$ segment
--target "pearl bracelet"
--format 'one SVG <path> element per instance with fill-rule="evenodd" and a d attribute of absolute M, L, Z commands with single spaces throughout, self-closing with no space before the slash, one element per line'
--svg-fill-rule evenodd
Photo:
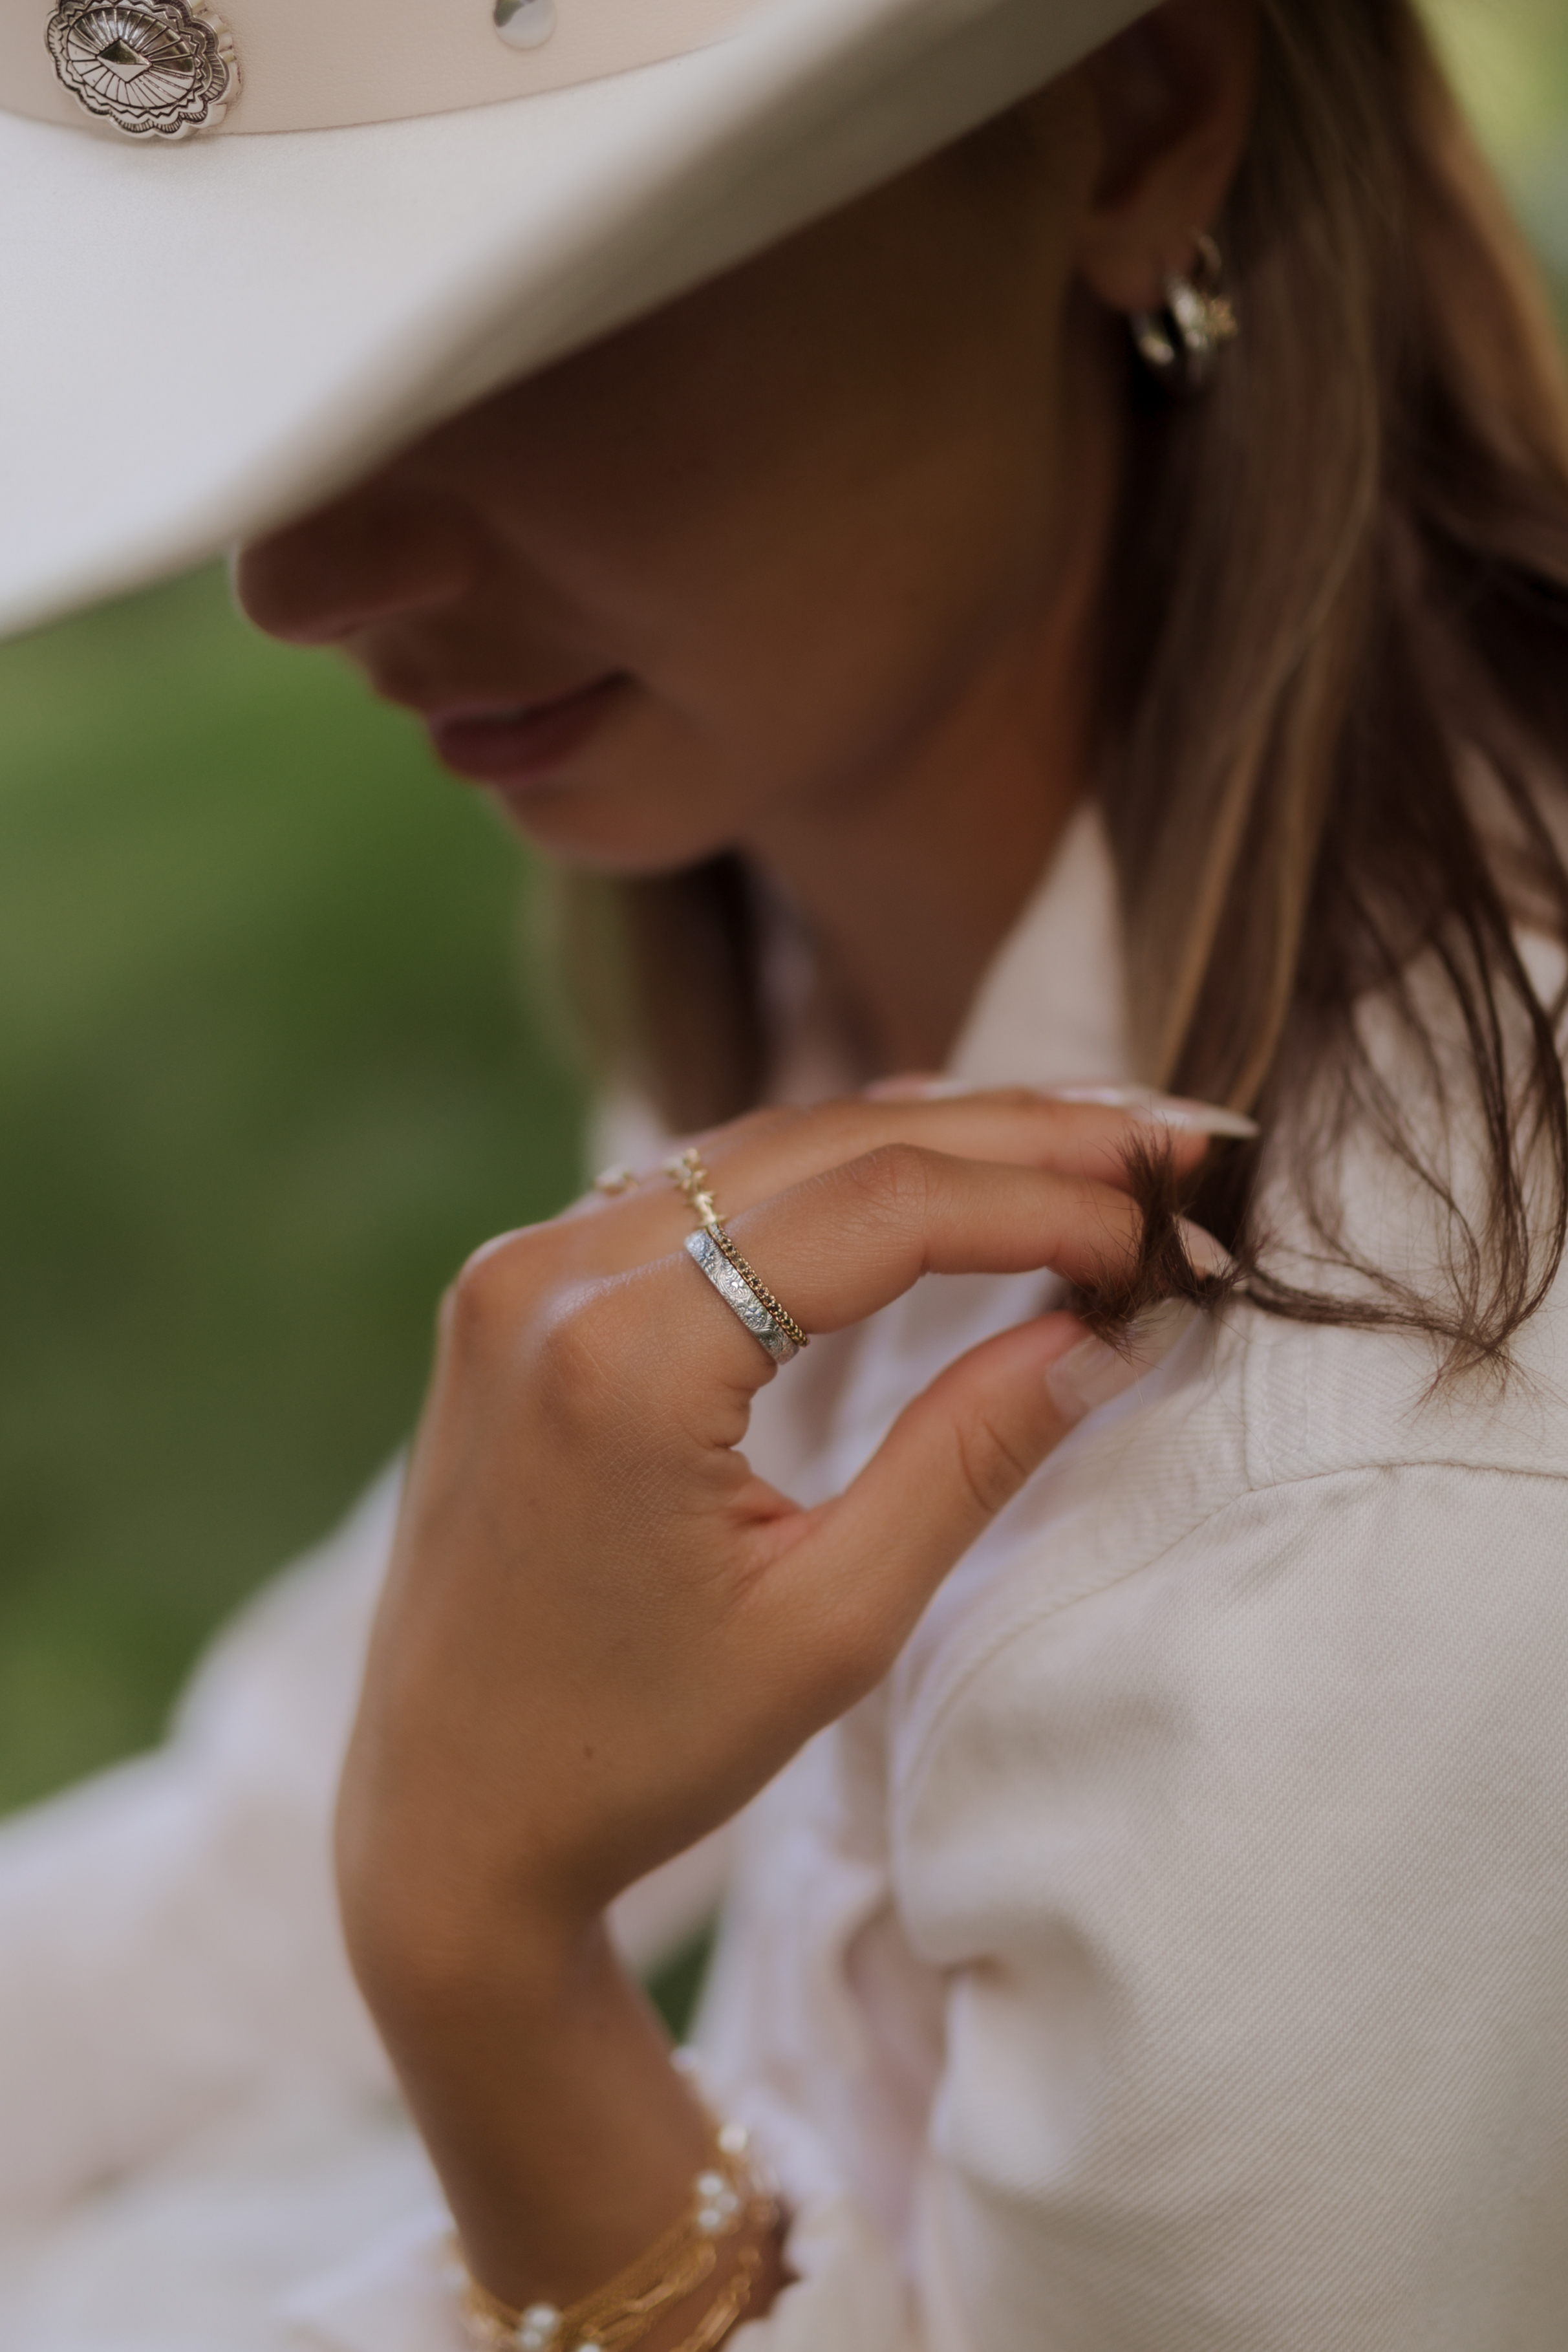
<path fill-rule="evenodd" d="M 516 2311 L 463 2272 L 461 2295 L 465 2329 L 475 2352 L 632 2352 L 665 2313 L 691 2294 L 716 2271 L 722 2243 L 746 2229 L 751 2238 L 724 2285 L 677 2352 L 710 2352 L 744 2310 L 762 2262 L 762 2245 L 779 2220 L 777 2200 L 750 2157 L 748 2134 L 743 2126 L 728 2122 L 716 2128 L 711 2158 L 694 2180 L 687 2210 L 672 2228 L 603 2287 L 565 2309 L 542 2300 Z"/>

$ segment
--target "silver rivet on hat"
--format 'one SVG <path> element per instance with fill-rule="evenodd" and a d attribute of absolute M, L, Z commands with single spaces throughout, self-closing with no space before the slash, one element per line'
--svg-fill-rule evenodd
<path fill-rule="evenodd" d="M 536 48 L 547 42 L 554 32 L 557 19 L 554 0 L 495 0 L 493 20 L 499 38 L 509 46 L 521 49 Z"/>
<path fill-rule="evenodd" d="M 45 29 L 57 77 L 88 112 L 109 121 L 130 137 L 175 140 L 216 126 L 239 89 L 238 68 L 229 31 L 220 19 L 186 0 L 58 0 Z"/>

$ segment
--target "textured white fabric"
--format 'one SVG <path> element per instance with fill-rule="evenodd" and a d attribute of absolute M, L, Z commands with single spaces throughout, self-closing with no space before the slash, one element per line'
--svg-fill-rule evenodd
<path fill-rule="evenodd" d="M 1413 1343 L 1228 1313 L 1219 1329 L 1192 1323 L 1139 1389 L 1090 1417 L 947 1580 L 883 1690 L 810 1746 L 747 1815 L 701 2039 L 727 2101 L 755 2118 L 795 2200 L 794 2285 L 736 2342 L 746 2352 L 1557 2352 L 1568 2326 L 1568 1507 L 1563 1310 L 1556 1300 L 1527 1328 L 1515 1387 L 1428 1395 L 1430 1358 Z M 204 1677 L 176 1749 L 0 1835 L 0 2160 L 15 2216 L 5 2352 L 455 2351 L 430 2179 L 394 2117 L 319 1915 L 292 1950 L 290 1920 L 321 1903 L 319 1829 L 387 1505 L 378 1498 L 338 1555 L 267 1601 Z M 956 1059 L 960 1076 L 1050 1082 L 1115 1075 L 1123 1050 L 1109 861 L 1086 819 L 992 974 Z M 930 1282 L 860 1331 L 820 1345 L 765 1392 L 748 1451 L 806 1497 L 852 1474 L 904 1399 L 961 1345 L 1030 1309 L 1046 1283 Z M 172 1849 L 158 1790 L 196 1812 L 204 1788 L 206 1837 Z M 61 2218 L 23 2225 L 40 2147 Z M 286 1757 L 267 1725 L 317 1723 Z M 246 1843 L 247 1806 L 273 1829 Z"/>

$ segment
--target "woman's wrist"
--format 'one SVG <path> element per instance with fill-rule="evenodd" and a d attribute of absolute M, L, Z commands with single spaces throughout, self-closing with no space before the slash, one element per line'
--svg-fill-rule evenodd
<path fill-rule="evenodd" d="M 689 2184 L 685 2207 L 671 2228 L 641 2250 L 622 2270 L 570 2306 L 538 2300 L 520 2308 L 495 2295 L 471 2271 L 462 2277 L 462 2304 L 468 2338 L 476 2352 L 600 2352 L 610 2345 L 648 2352 L 708 2352 L 742 2319 L 767 2308 L 780 2280 L 782 2217 L 771 2183 L 757 2161 L 745 2126 L 711 2121 L 703 2168 Z"/>
<path fill-rule="evenodd" d="M 350 1756 L 338 1825 L 339 1890 L 346 1939 L 357 1977 L 442 2180 L 473 2278 L 509 2306 L 568 2305 L 612 2278 L 680 2221 L 693 2183 L 713 2162 L 714 2126 L 674 2064 L 665 2028 L 614 1951 L 604 1917 L 520 1869 L 515 1847 L 503 1860 L 486 1850 L 483 1823 L 471 1820 L 442 1842 L 423 1836 L 421 1806 L 389 1802 L 370 1748 Z M 776 2263 L 751 2249 L 758 2292 Z"/>
<path fill-rule="evenodd" d="M 470 1912 L 455 1933 L 388 1939 L 383 1957 L 364 1969 L 367 1995 L 409 2105 L 439 2172 L 474 2274 L 492 2293 L 520 2308 L 541 2299 L 564 2305 L 602 2283 L 674 2224 L 711 2150 L 712 2125 L 673 2063 L 668 2034 L 645 1996 L 617 1958 L 601 1920 L 585 1929 L 549 1911 L 510 1920 L 487 1945 Z"/>
<path fill-rule="evenodd" d="M 370 1736 L 362 1717 L 346 1762 L 336 1822 L 335 1860 L 338 1903 L 348 1954 L 365 2000 L 384 2035 L 396 2033 L 405 2017 L 414 2030 L 434 2026 L 444 2014 L 502 1998 L 512 2006 L 549 2014 L 602 1969 L 610 1954 L 602 1911 L 564 1895 L 522 1866 L 517 1843 L 490 1839 L 481 1822 L 444 1823 L 421 1795 L 411 1797 L 384 1762 L 389 1736 Z M 400 1727 L 396 1746 L 418 1752 L 423 1727 Z"/>
<path fill-rule="evenodd" d="M 684 2257 L 704 2253 L 638 2340 L 638 2352 L 685 2352 L 695 2340 L 707 2351 L 729 2327 L 768 2310 L 784 2277 L 782 2212 L 737 2162 L 735 2137 L 726 2146 L 640 1987 L 623 1969 L 601 1924 L 587 1947 L 573 1938 L 571 1964 L 560 1966 L 558 1938 L 522 1990 L 493 1970 L 446 1981 L 424 2015 L 406 2011 L 388 2039 L 399 2074 L 448 2195 L 468 2272 L 486 2302 L 537 2315 L 598 2302 L 627 2268 L 645 2268 L 651 2251 L 679 2238 Z M 538 2352 L 568 2352 L 569 2336 L 546 2330 Z M 713 2213 L 716 2179 L 727 2187 Z"/>
<path fill-rule="evenodd" d="M 461 1897 L 413 1877 L 384 1881 L 340 1902 L 345 1938 L 357 1980 L 382 2033 L 397 2033 L 405 2019 L 413 2029 L 435 2029 L 444 2016 L 501 2001 L 520 2020 L 532 2013 L 547 2019 L 600 1979 L 613 1959 L 603 1914 L 578 1912 L 517 1887 L 479 1895 L 465 1887 Z"/>

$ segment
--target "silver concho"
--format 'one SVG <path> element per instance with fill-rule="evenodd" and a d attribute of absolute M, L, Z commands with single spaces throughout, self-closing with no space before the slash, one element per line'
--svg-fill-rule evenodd
<path fill-rule="evenodd" d="M 230 34 L 220 19 L 184 0 L 57 0 L 45 33 L 57 74 L 88 112 L 107 119 L 130 137 L 176 140 L 215 126 L 238 91 L 239 75 Z"/>

